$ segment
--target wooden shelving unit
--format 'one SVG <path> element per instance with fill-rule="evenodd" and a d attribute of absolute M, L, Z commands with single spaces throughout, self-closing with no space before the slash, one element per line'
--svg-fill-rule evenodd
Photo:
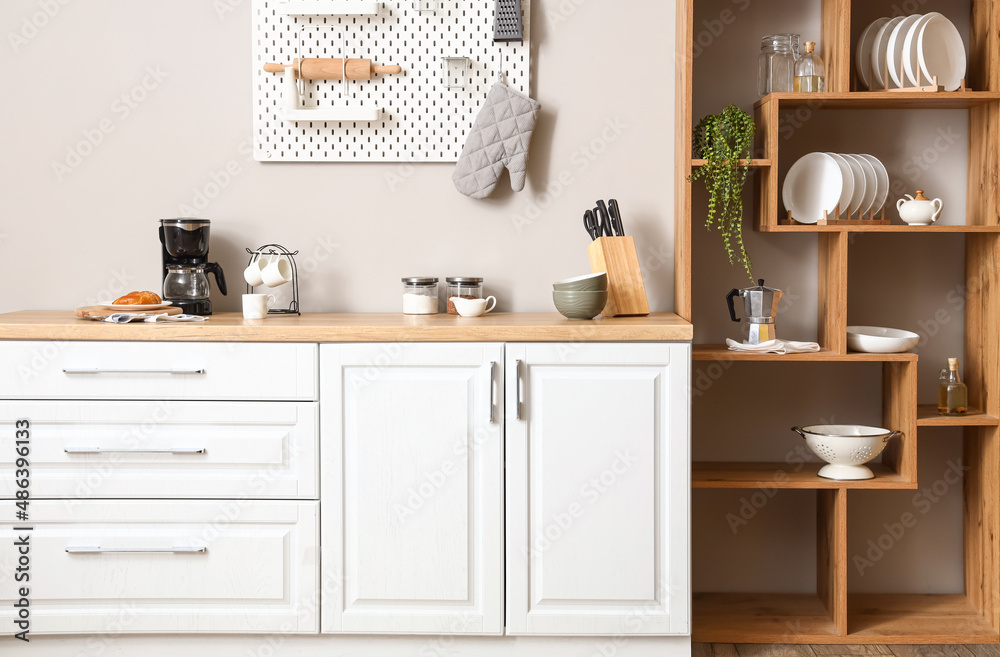
<path fill-rule="evenodd" d="M 852 4 L 862 0 L 811 0 L 819 4 L 822 16 L 821 55 L 827 65 L 827 94 L 772 94 L 755 105 L 759 141 L 751 164 L 756 174 L 748 184 L 756 185 L 755 229 L 769 233 L 817 233 L 818 256 L 818 353 L 783 355 L 734 353 L 723 345 L 695 344 L 693 360 L 756 368 L 756 363 L 882 362 L 883 425 L 904 431 L 905 439 L 891 443 L 874 469 L 877 478 L 864 482 L 834 482 L 817 477 L 814 463 L 797 470 L 785 463 L 694 462 L 691 478 L 695 489 L 815 489 L 817 546 L 814 594 L 769 592 L 737 593 L 699 592 L 698 579 L 694 581 L 693 635 L 696 642 L 834 644 L 947 644 L 1000 642 L 1000 1 L 971 0 L 969 91 L 949 93 L 852 92 L 854 38 L 863 26 L 852 22 Z M 827 110 L 886 110 L 898 112 L 937 109 L 969 111 L 967 225 L 919 227 L 892 225 L 785 226 L 779 224 L 781 138 L 778 128 L 782 112 L 804 107 L 816 112 Z M 852 232 L 952 234 L 965 235 L 966 300 L 965 377 L 973 410 L 961 418 L 941 418 L 934 405 L 917 404 L 917 355 L 878 355 L 850 353 L 846 344 L 848 260 Z M 862 594 L 848 590 L 848 503 L 855 490 L 901 490 L 919 488 L 916 465 L 918 428 L 929 440 L 938 439 L 942 426 L 963 429 L 963 461 L 970 469 L 963 479 L 965 591 L 954 595 Z M 693 125 L 694 0 L 678 0 L 676 166 L 677 172 L 675 255 L 676 259 L 675 300 L 677 314 L 699 325 L 692 311 L 692 188 L 683 174 L 705 163 L 693 159 L 690 136 Z M 693 427 L 694 440 L 711 440 Z M 893 12 L 890 0 L 885 1 L 885 16 Z"/>

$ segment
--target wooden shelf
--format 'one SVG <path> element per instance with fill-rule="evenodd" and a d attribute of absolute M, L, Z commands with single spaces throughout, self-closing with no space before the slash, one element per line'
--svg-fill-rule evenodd
<path fill-rule="evenodd" d="M 965 595 L 873 594 L 854 594 L 848 596 L 848 637 L 852 642 L 863 643 L 929 644 L 975 644 L 998 643 L 998 633 L 984 617 L 977 612 Z"/>
<path fill-rule="evenodd" d="M 813 594 L 751 593 L 695 593 L 693 597 L 693 641 L 700 643 L 743 643 L 816 644 L 839 643 L 842 639 L 833 620 L 818 596 Z"/>
<path fill-rule="evenodd" d="M 879 463 L 867 464 L 875 475 L 874 479 L 858 481 L 836 481 L 820 477 L 816 474 L 825 463 L 810 463 L 800 464 L 749 462 L 694 462 L 692 466 L 692 487 L 696 489 L 753 489 L 757 488 L 784 489 L 914 489 L 918 487 L 916 481 L 910 482 L 886 466 Z M 798 438 L 790 433 L 792 439 Z"/>
<path fill-rule="evenodd" d="M 939 416 L 936 404 L 919 404 L 918 409 L 918 416 L 917 425 L 927 427 L 954 427 L 977 426 L 1000 426 L 1000 418 L 987 414 L 976 408 L 970 408 L 969 413 L 963 416 Z"/>
<path fill-rule="evenodd" d="M 918 92 L 883 92 L 776 93 L 770 94 L 757 102 L 755 108 L 768 103 L 777 102 L 779 109 L 806 107 L 813 109 L 966 109 L 1000 101 L 1000 93 L 979 91 L 928 93 Z"/>
<path fill-rule="evenodd" d="M 857 225 L 760 225 L 759 232 L 823 233 L 879 233 L 938 234 L 944 233 L 953 234 L 978 233 L 1000 233 L 1000 225 L 994 226 L 970 225 L 942 225 L 920 226 L 898 225 L 866 225 L 860 220 Z"/>
<path fill-rule="evenodd" d="M 756 361 L 821 362 L 916 362 L 918 358 L 917 354 L 912 353 L 890 354 L 846 353 L 839 353 L 827 350 L 821 350 L 820 352 L 782 355 L 778 354 L 754 353 L 732 351 L 725 345 L 702 344 L 693 346 L 693 361 Z"/>
<path fill-rule="evenodd" d="M 771 167 L 774 163 L 768 159 L 752 159 L 748 161 L 751 168 L 764 168 Z M 693 168 L 704 166 L 708 162 L 704 159 L 693 159 L 691 163 Z M 745 164 L 747 160 L 741 160 L 741 164 Z"/>

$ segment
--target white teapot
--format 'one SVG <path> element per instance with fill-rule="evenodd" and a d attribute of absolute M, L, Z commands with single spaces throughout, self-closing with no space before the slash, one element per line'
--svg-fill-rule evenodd
<path fill-rule="evenodd" d="M 904 195 L 910 200 L 900 199 L 897 203 L 897 209 L 902 220 L 910 225 L 929 225 L 938 220 L 943 210 L 943 203 L 941 199 L 930 200 L 924 196 L 923 190 L 917 190 L 917 196 Z"/>

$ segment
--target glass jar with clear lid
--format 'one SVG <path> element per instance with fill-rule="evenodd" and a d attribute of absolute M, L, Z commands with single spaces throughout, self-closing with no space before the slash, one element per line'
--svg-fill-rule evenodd
<path fill-rule="evenodd" d="M 402 278 L 403 290 L 403 314 L 412 315 L 427 315 L 439 313 L 438 278 L 426 277 L 409 277 Z"/>
<path fill-rule="evenodd" d="M 763 97 L 770 93 L 792 92 L 794 87 L 795 65 L 798 58 L 799 42 L 799 34 L 778 34 L 764 37 L 761 42 L 761 51 L 758 61 L 758 94 Z"/>
<path fill-rule="evenodd" d="M 454 304 L 451 300 L 451 297 L 460 297 L 468 299 L 479 299 L 483 298 L 483 279 L 472 277 L 451 277 L 446 278 L 447 286 L 447 312 L 450 314 L 459 314 Z"/>

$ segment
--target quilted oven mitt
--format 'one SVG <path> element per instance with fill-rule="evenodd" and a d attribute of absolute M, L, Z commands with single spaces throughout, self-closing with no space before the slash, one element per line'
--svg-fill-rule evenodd
<path fill-rule="evenodd" d="M 488 198 L 494 191 L 505 166 L 509 171 L 513 191 L 521 191 L 525 186 L 528 153 L 531 139 L 541 105 L 536 101 L 498 81 L 492 88 L 467 139 L 452 179 L 459 192 L 476 199 Z"/>

